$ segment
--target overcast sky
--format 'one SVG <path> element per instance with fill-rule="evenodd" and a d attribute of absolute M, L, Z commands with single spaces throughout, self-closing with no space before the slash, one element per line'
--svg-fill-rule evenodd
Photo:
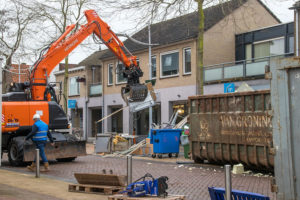
<path fill-rule="evenodd" d="M 262 0 L 273 13 L 284 23 L 284 22 L 288 22 L 293 21 L 293 14 L 294 14 L 293 10 L 289 10 L 289 8 L 297 1 L 295 0 Z"/>
<path fill-rule="evenodd" d="M 288 9 L 297 1 L 295 0 L 260 0 L 284 23 L 293 21 L 293 11 Z M 107 22 L 113 31 L 117 33 L 124 33 L 131 34 L 132 30 L 135 25 L 130 21 L 125 19 L 124 17 L 122 21 L 120 18 L 112 18 L 114 17 L 107 18 L 103 17 L 103 20 Z M 98 48 L 97 47 L 93 46 L 93 50 L 89 51 L 85 48 L 84 49 L 79 46 L 74 50 L 70 56 L 69 61 L 71 63 L 77 64 L 84 59 L 94 52 L 94 50 Z"/>

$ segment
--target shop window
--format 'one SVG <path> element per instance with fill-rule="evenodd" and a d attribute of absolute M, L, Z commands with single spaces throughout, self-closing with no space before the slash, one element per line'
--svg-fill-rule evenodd
<path fill-rule="evenodd" d="M 111 117 L 111 128 L 112 132 L 123 133 L 123 112 L 121 111 L 117 113 Z M 111 113 L 113 113 L 120 109 L 120 107 L 115 107 L 111 108 Z"/>
<path fill-rule="evenodd" d="M 102 109 L 92 109 L 91 112 L 92 115 L 92 119 L 90 123 L 91 123 L 92 127 L 92 137 L 95 137 L 97 133 L 102 133 L 102 122 L 98 123 L 95 123 L 102 118 Z"/>
<path fill-rule="evenodd" d="M 178 115 L 177 117 L 176 122 L 175 124 L 179 123 L 182 119 L 188 115 L 188 109 L 187 102 L 173 102 L 172 104 L 173 114 L 175 114 L 178 110 Z"/>
<path fill-rule="evenodd" d="M 83 109 L 81 108 L 77 108 L 75 109 L 71 109 L 71 118 L 72 128 L 72 132 L 78 136 L 82 137 L 83 135 Z"/>
<path fill-rule="evenodd" d="M 72 127 L 77 128 L 83 128 L 83 110 L 79 108 L 80 109 L 71 109 L 71 117 Z"/>

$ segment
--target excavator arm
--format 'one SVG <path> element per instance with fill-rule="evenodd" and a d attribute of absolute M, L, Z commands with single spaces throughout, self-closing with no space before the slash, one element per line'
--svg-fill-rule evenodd
<path fill-rule="evenodd" d="M 126 87 L 123 87 L 121 93 L 124 100 L 128 103 L 128 101 L 134 102 L 139 101 L 144 101 L 149 93 L 146 85 L 140 84 L 139 79 L 143 74 L 143 73 L 136 61 L 136 56 L 133 56 L 106 23 L 102 20 L 100 18 L 94 10 L 88 10 L 84 12 L 87 19 L 87 24 L 81 26 L 78 30 L 74 31 L 76 24 L 73 24 L 67 27 L 65 32 L 54 42 L 50 46 L 45 54 L 40 56 L 40 57 L 34 65 L 31 72 L 30 83 L 32 100 L 47 100 L 46 95 L 48 83 L 48 77 L 53 69 L 80 44 L 91 34 L 95 34 L 114 54 L 124 65 L 125 67 L 122 72 L 125 78 L 127 78 L 127 83 Z"/>

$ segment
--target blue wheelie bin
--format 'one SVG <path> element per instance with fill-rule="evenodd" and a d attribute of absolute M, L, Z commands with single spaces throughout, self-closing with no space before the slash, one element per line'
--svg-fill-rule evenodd
<path fill-rule="evenodd" d="M 182 130 L 180 129 L 151 129 L 150 136 L 150 143 L 153 144 L 153 152 L 152 156 L 154 159 L 157 155 L 161 159 L 163 154 L 168 154 L 169 158 L 170 156 L 171 158 L 174 153 L 177 158 L 179 153 L 180 135 Z"/>

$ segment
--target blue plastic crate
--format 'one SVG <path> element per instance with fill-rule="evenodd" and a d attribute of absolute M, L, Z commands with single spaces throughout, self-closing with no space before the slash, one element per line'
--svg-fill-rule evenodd
<path fill-rule="evenodd" d="M 270 198 L 266 196 L 260 194 L 247 192 L 246 191 L 232 190 L 232 200 L 270 200 Z M 224 188 L 220 188 L 210 187 L 208 188 L 211 199 L 212 200 L 225 200 L 225 190 Z"/>
<path fill-rule="evenodd" d="M 157 154 L 176 153 L 178 154 L 179 152 L 180 136 L 182 130 L 180 129 L 151 129 L 150 139 L 150 143 L 153 144 L 153 153 Z"/>

